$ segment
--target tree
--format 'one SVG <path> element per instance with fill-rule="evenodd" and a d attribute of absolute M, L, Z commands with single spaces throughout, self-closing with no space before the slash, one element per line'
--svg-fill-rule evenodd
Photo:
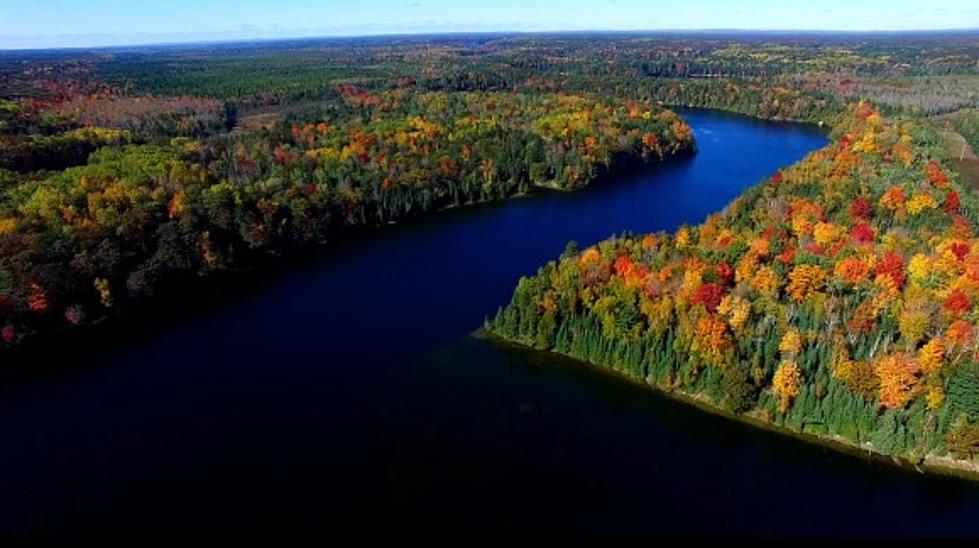
<path fill-rule="evenodd" d="M 722 383 L 725 404 L 733 413 L 743 413 L 753 408 L 757 402 L 758 394 L 758 387 L 754 384 L 749 370 L 745 367 L 738 365 L 732 365 L 724 369 Z"/>
<path fill-rule="evenodd" d="M 798 329 L 790 327 L 782 338 L 779 345 L 779 349 L 782 354 L 784 359 L 788 360 L 792 360 L 796 358 L 800 355 L 802 348 L 802 339 L 801 334 Z"/>
<path fill-rule="evenodd" d="M 799 394 L 801 385 L 801 371 L 796 363 L 792 361 L 783 361 L 773 377 L 772 384 L 774 390 L 779 399 L 779 408 L 781 412 L 786 413 L 791 406 L 795 397 Z"/>
<path fill-rule="evenodd" d="M 926 375 L 931 375 L 938 374 L 941 370 L 945 355 L 945 348 L 940 338 L 935 338 L 926 343 L 919 351 L 918 358 L 918 362 L 922 371 Z"/>
<path fill-rule="evenodd" d="M 979 425 L 972 425 L 965 414 L 961 414 L 945 438 L 946 445 L 950 453 L 957 458 L 962 459 L 971 459 L 977 454 L 979 454 Z"/>
<path fill-rule="evenodd" d="M 885 356 L 877 360 L 875 364 L 875 371 L 880 381 L 879 400 L 881 406 L 890 409 L 901 409 L 915 396 L 913 390 L 918 382 L 921 371 L 919 364 L 904 353 L 899 352 Z"/>
<path fill-rule="evenodd" d="M 822 289 L 825 282 L 825 273 L 818 265 L 800 265 L 793 269 L 789 275 L 790 282 L 786 290 L 791 299 L 797 303 L 804 302 L 809 295 Z"/>
<path fill-rule="evenodd" d="M 979 422 L 979 365 L 973 362 L 957 367 L 948 380 L 947 399 L 950 410 L 954 416 L 965 415 L 969 420 Z"/>
<path fill-rule="evenodd" d="M 836 278 L 847 284 L 853 285 L 859 283 L 865 279 L 869 272 L 869 267 L 864 260 L 856 258 L 846 258 L 837 263 L 834 269 L 834 274 Z"/>

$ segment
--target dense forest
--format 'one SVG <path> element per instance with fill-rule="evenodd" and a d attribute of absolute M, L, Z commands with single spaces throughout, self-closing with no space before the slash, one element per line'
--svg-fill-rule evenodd
<path fill-rule="evenodd" d="M 87 317 L 100 317 L 129 299 L 153 294 L 161 285 L 212 271 L 255 263 L 261 257 L 326 239 L 342 227 L 381 224 L 415 213 L 520 194 L 537 185 L 565 190 L 582 187 L 617 160 L 634 159 L 657 161 L 693 149 L 691 129 L 672 113 L 654 105 L 632 101 L 605 102 L 591 97 L 559 94 L 449 93 L 400 90 L 371 95 L 351 86 L 342 91 L 343 107 L 304 118 L 304 123 L 284 121 L 269 129 L 200 141 L 182 136 L 159 142 L 140 142 L 140 133 L 181 135 L 197 130 L 202 122 L 199 111 L 180 109 L 176 124 L 156 125 L 136 122 L 132 129 L 107 129 L 96 126 L 73 129 L 52 138 L 69 139 L 80 133 L 107 141 L 84 164 L 53 173 L 36 173 L 5 186 L 0 211 L 0 289 L 4 304 L 6 343 L 15 343 L 20 335 L 59 322 L 80 323 Z M 119 100 L 108 99 L 105 118 L 113 118 Z M 77 112 L 72 103 L 65 103 L 57 112 Z M 82 140 L 95 149 L 101 143 Z M 88 106 L 83 112 L 101 112 Z"/>
<path fill-rule="evenodd" d="M 974 304 L 979 295 L 979 242 L 973 230 L 979 220 L 979 205 L 972 190 L 961 187 L 942 161 L 945 156 L 934 128 L 908 117 L 887 118 L 866 103 L 856 104 L 834 122 L 833 144 L 754 187 L 702 225 L 681 227 L 675 234 L 624 235 L 579 251 L 572 243 L 561 258 L 519 282 L 512 302 L 489 323 L 489 329 L 505 338 L 603 365 L 659 388 L 693 396 L 736 413 L 745 413 L 792 430 L 846 440 L 852 444 L 918 462 L 930 455 L 970 458 L 979 452 L 979 374 Z"/>
<path fill-rule="evenodd" d="M 892 35 L 595 34 L 575 33 L 311 40 L 230 45 L 0 53 L 0 346 L 12 347 L 41 334 L 126 313 L 145 299 L 218 272 L 250 267 L 350 232 L 442 209 L 549 189 L 578 190 L 623 162 L 658 162 L 696 151 L 692 130 L 670 106 L 714 108 L 765 119 L 809 122 L 833 128 L 833 144 L 754 187 L 706 223 L 670 234 L 624 235 L 581 250 L 571 243 L 562 258 L 519 282 L 512 301 L 487 326 L 503 338 L 605 365 L 644 382 L 796 431 L 826 436 L 913 461 L 948 456 L 966 460 L 979 453 L 979 360 L 974 303 L 979 297 L 979 246 L 973 231 L 979 216 L 974 190 L 950 166 L 941 128 L 953 129 L 976 149 L 979 139 L 979 40 L 971 33 Z"/>

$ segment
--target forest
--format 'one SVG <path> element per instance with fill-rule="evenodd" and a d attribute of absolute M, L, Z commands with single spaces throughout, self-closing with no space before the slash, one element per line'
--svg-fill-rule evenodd
<path fill-rule="evenodd" d="M 671 106 L 712 108 L 763 119 L 814 123 L 832 130 L 832 144 L 757 184 L 707 222 L 668 234 L 622 235 L 583 249 L 571 242 L 561 257 L 518 283 L 511 302 L 485 325 L 495 336 L 613 369 L 636 380 L 792 431 L 822 436 L 916 463 L 940 459 L 962 464 L 979 456 L 979 235 L 979 207 L 972 181 L 952 167 L 944 138 L 950 130 L 979 147 L 979 39 L 968 33 L 911 36 L 665 35 L 571 33 L 547 35 L 476 35 L 317 40 L 143 49 L 0 52 L 0 351 L 104 318 L 132 314 L 137 304 L 185 285 L 307 251 L 351 232 L 449 208 L 537 192 L 577 190 L 626 163 L 665 161 L 697 151 L 692 130 Z"/>
<path fill-rule="evenodd" d="M 833 122 L 833 143 L 752 188 L 702 225 L 681 227 L 675 234 L 624 235 L 581 250 L 571 243 L 561 258 L 518 283 L 512 302 L 487 324 L 491 331 L 505 338 L 601 364 L 666 391 L 706 398 L 711 404 L 792 430 L 839 439 L 917 463 L 929 455 L 971 459 L 979 450 L 979 373 L 974 303 L 979 296 L 975 228 L 979 212 L 973 189 L 961 186 L 943 164 L 945 154 L 934 129 L 912 117 L 886 117 L 868 103 L 858 102 Z"/>
<path fill-rule="evenodd" d="M 33 333 L 102 318 L 167 288 L 215 271 L 243 268 L 307 245 L 324 242 L 345 229 L 389 223 L 410 215 L 522 194 L 539 187 L 561 190 L 581 188 L 618 162 L 656 162 L 694 150 L 691 129 L 673 113 L 648 100 L 604 99 L 585 94 L 422 91 L 406 85 L 372 93 L 350 84 L 336 84 L 336 103 L 321 105 L 254 131 L 226 132 L 231 116 L 228 106 L 209 99 L 130 97 L 112 92 L 57 100 L 41 107 L 5 102 L 4 186 L 0 210 L 0 292 L 4 315 L 3 342 L 11 346 Z"/>

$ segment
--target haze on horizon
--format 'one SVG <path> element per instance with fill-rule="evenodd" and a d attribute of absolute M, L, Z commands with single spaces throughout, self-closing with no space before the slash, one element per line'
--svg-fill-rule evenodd
<path fill-rule="evenodd" d="M 979 29 L 979 6 L 972 0 L 943 0 L 928 2 L 926 10 L 921 0 L 825 0 L 810 4 L 747 0 L 735 3 L 723 0 L 689 0 L 684 3 L 634 0 L 542 0 L 534 2 L 499 0 L 469 6 L 453 0 L 361 0 L 353 2 L 325 2 L 313 0 L 172 0 L 147 4 L 119 0 L 0 0 L 4 18 L 0 23 L 0 49 L 120 46 L 146 44 L 366 35 L 471 32 L 698 30 L 893 31 Z"/>

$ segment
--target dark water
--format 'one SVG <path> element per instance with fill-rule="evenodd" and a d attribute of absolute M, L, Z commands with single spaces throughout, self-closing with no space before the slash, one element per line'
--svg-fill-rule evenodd
<path fill-rule="evenodd" d="M 79 345 L 36 352 L 36 367 L 11 376 L 0 386 L 0 533 L 460 534 L 470 536 L 523 533 L 626 535 L 739 533 L 979 534 L 979 485 L 922 476 L 874 464 L 710 416 L 567 360 L 500 348 L 467 335 L 508 298 L 517 278 L 559 254 L 569 238 L 588 244 L 624 230 L 673 229 L 682 221 L 696 222 L 726 204 L 745 187 L 827 142 L 813 128 L 760 122 L 703 111 L 686 112 L 701 148 L 694 158 L 617 176 L 577 194 L 550 194 L 454 212 L 392 228 L 325 250 L 315 259 L 252 283 L 223 284 L 164 306 L 158 314 Z M 196 310 L 187 320 L 172 312 L 186 307 Z"/>

